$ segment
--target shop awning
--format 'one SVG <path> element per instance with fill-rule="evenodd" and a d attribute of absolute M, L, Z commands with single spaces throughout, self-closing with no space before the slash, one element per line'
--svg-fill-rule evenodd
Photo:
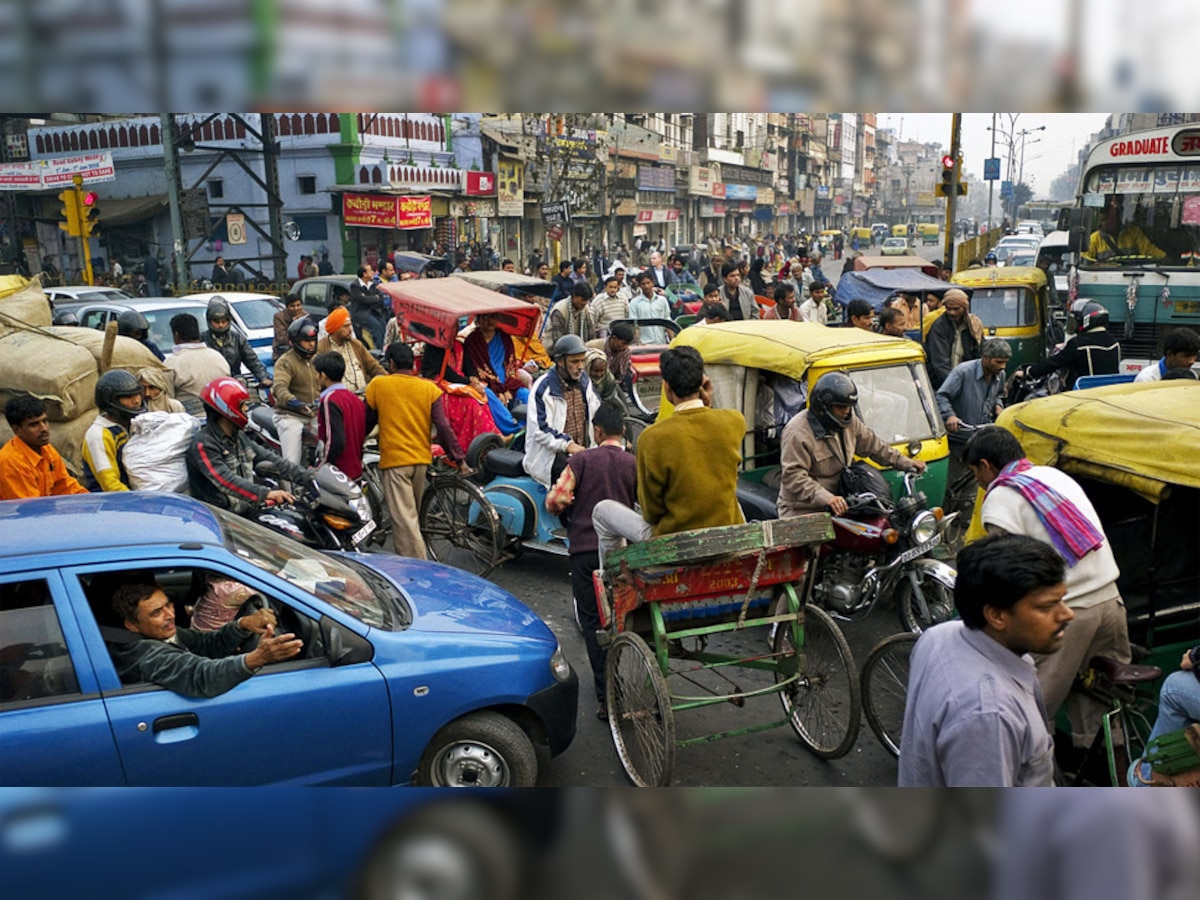
<path fill-rule="evenodd" d="M 122 199 L 113 199 L 101 197 L 99 201 L 99 221 L 105 226 L 119 226 L 151 219 L 168 210 L 168 199 L 166 193 L 148 196 Z"/>

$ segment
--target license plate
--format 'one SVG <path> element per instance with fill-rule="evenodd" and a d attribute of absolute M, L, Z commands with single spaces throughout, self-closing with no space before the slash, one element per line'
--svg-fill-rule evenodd
<path fill-rule="evenodd" d="M 902 564 L 917 558 L 925 554 L 940 543 L 941 539 L 940 535 L 935 535 L 930 541 L 912 548 L 901 554 L 898 559 L 898 564 Z"/>
<path fill-rule="evenodd" d="M 352 536 L 352 543 L 356 546 L 363 542 L 366 538 L 370 536 L 377 527 L 375 521 L 370 521 Z"/>

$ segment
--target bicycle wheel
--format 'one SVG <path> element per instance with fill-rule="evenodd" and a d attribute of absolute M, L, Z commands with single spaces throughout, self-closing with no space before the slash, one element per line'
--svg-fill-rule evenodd
<path fill-rule="evenodd" d="M 861 692 L 865 716 L 869 726 L 884 748 L 895 758 L 899 756 L 911 654 L 919 635 L 911 633 L 900 633 L 886 638 L 873 648 L 867 658 L 861 676 Z"/>
<path fill-rule="evenodd" d="M 463 569 L 483 577 L 500 562 L 504 538 L 503 528 L 492 504 L 475 484 L 455 476 L 438 476 L 427 486 L 422 500 L 419 521 L 430 557 L 436 561 Z"/>
<path fill-rule="evenodd" d="M 856 669 L 848 643 L 833 619 L 825 611 L 808 604 L 803 609 L 803 645 L 798 652 L 794 646 L 790 623 L 782 623 L 776 631 L 772 651 L 788 655 L 780 658 L 781 669 L 774 674 L 777 683 L 788 677 L 788 657 L 796 657 L 800 678 L 780 690 L 779 697 L 792 728 L 802 743 L 818 757 L 829 759 L 841 757 L 853 747 L 859 732 L 861 704 Z"/>
<path fill-rule="evenodd" d="M 391 545 L 392 523 L 390 513 L 383 490 L 377 464 L 369 464 L 363 466 L 363 489 L 377 527 L 367 540 L 367 548 L 385 548 Z"/>
<path fill-rule="evenodd" d="M 630 631 L 617 636 L 609 648 L 605 672 L 608 715 L 611 734 L 620 761 L 629 779 L 638 787 L 664 787 L 670 784 L 675 756 L 675 728 L 668 687 L 653 651 L 641 637 Z"/>

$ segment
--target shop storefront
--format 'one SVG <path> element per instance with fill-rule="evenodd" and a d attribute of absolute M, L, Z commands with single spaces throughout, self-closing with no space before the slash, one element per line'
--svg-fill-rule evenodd
<path fill-rule="evenodd" d="M 447 246 L 454 246 L 456 227 L 451 217 L 448 197 L 429 194 L 413 195 L 343 193 L 342 198 L 343 251 L 347 271 L 355 270 L 358 264 L 365 262 L 377 267 L 381 259 L 396 249 L 426 252 L 436 243 L 446 241 Z"/>

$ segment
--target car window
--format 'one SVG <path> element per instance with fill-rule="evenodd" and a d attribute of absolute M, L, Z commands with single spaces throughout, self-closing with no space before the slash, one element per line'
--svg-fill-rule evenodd
<path fill-rule="evenodd" d="M 940 436 L 944 432 L 940 418 L 932 407 L 934 393 L 924 366 L 919 364 L 887 366 L 873 369 L 853 370 L 852 377 L 859 394 L 858 408 L 863 421 L 883 440 L 890 444 L 929 439 Z"/>
<path fill-rule="evenodd" d="M 0 704 L 65 696 L 81 692 L 54 606 L 48 583 L 43 578 L 0 584 Z"/>
<path fill-rule="evenodd" d="M 150 324 L 150 339 L 164 352 L 170 351 L 174 343 L 170 325 L 171 318 L 180 313 L 188 313 L 196 320 L 200 327 L 202 334 L 206 327 L 203 311 L 192 308 L 170 308 L 151 311 L 141 310 L 142 314 Z"/>
<path fill-rule="evenodd" d="M 1032 293 L 1026 289 L 1015 288 L 978 288 L 973 292 L 970 303 L 971 313 L 977 316 L 985 328 L 1014 327 L 1032 325 L 1037 321 L 1036 306 Z"/>
<path fill-rule="evenodd" d="M 383 578 L 360 574 L 359 569 L 342 560 L 289 540 L 280 540 L 275 532 L 219 509 L 212 509 L 221 521 L 227 547 L 244 560 L 287 581 L 369 626 L 386 630 L 400 630 L 410 617 L 404 597 Z"/>
<path fill-rule="evenodd" d="M 264 329 L 273 327 L 273 318 L 277 311 L 283 307 L 281 303 L 263 298 L 236 300 L 232 302 L 233 309 L 241 319 L 246 329 Z"/>
<path fill-rule="evenodd" d="M 103 330 L 107 320 L 108 314 L 107 310 L 101 309 L 94 309 L 86 312 L 80 322 L 81 327 L 91 328 L 99 330 Z"/>

